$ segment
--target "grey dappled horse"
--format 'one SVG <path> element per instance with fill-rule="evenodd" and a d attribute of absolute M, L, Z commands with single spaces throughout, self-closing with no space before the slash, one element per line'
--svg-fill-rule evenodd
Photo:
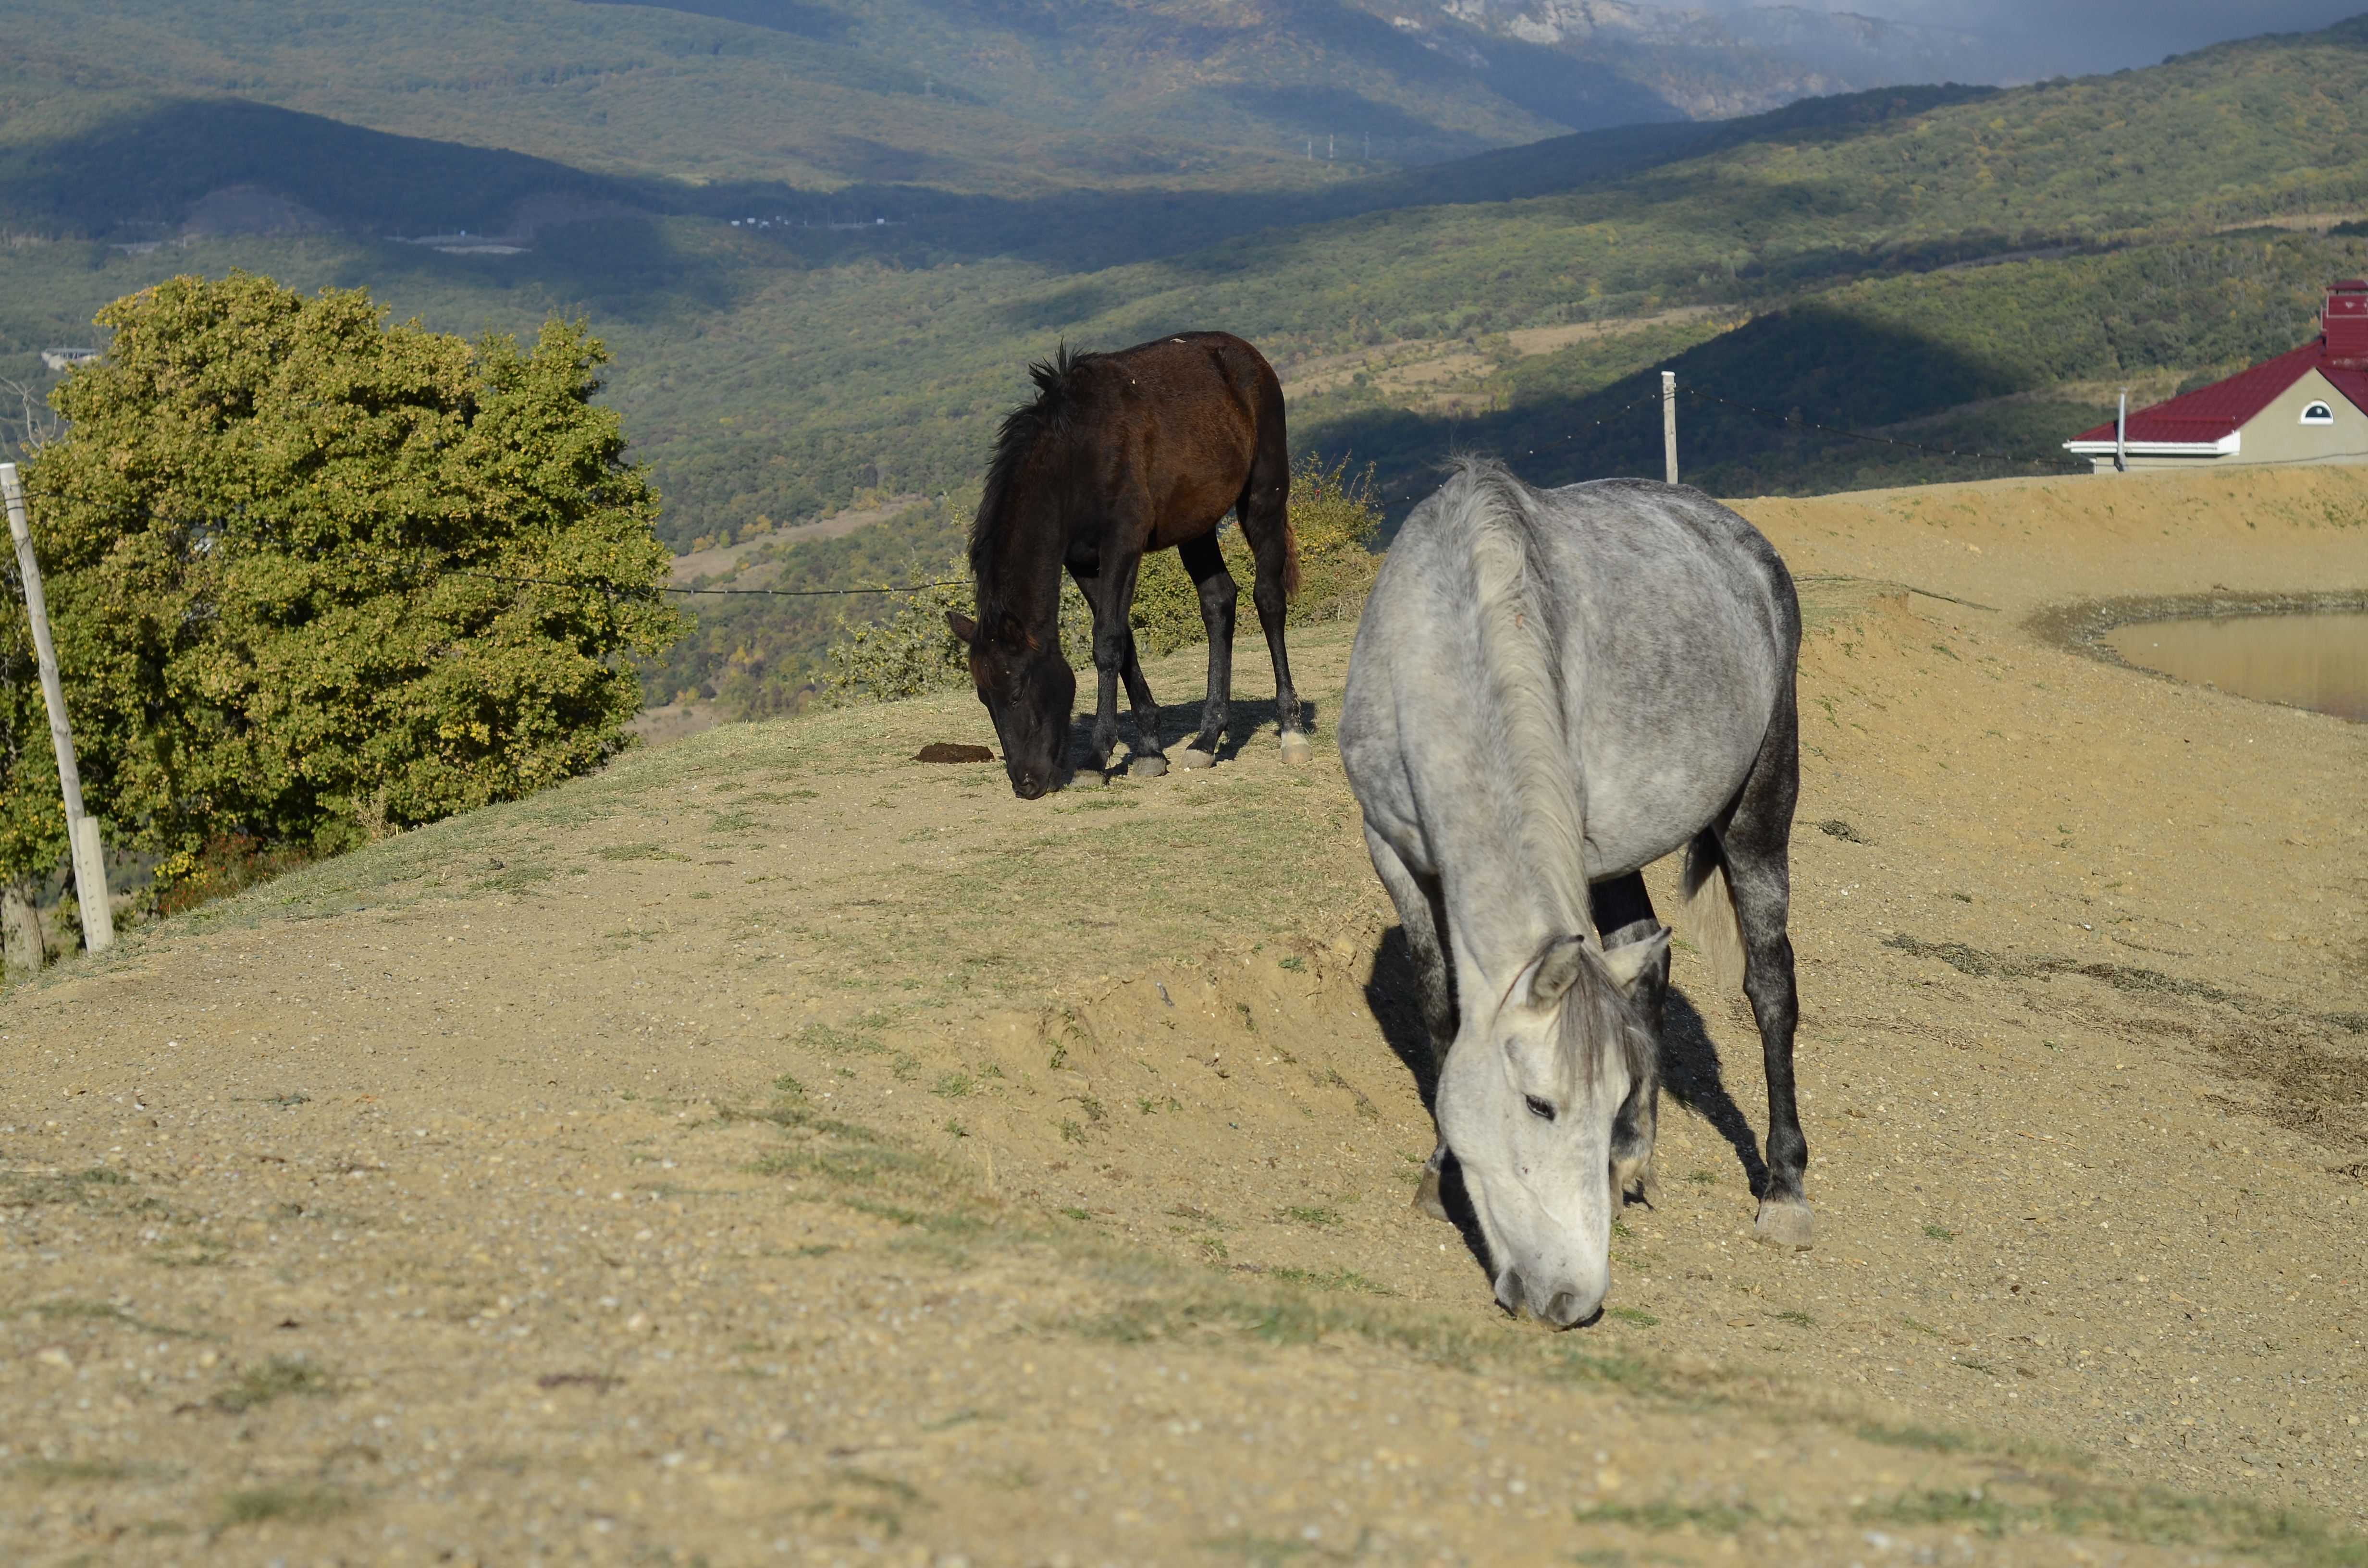
<path fill-rule="evenodd" d="M 1610 1226 L 1632 1180 L 1649 1197 L 1668 936 L 1645 895 L 1640 869 L 1683 846 L 1690 928 L 1729 983 L 1737 955 L 1764 1048 L 1770 1099 L 1766 1182 L 1756 1227 L 1761 1240 L 1806 1247 L 1812 1235 L 1792 1068 L 1797 1006 L 1788 921 L 1788 839 L 1798 784 L 1795 665 L 1801 626 L 1794 587 L 1777 552 L 1746 519 L 1692 489 L 1621 479 L 1535 492 L 1495 462 L 1467 460 L 1411 515 L 1388 553 L 1355 640 L 1338 734 L 1375 867 L 1401 915 L 1440 1067 L 1434 1109 L 1440 1141 L 1417 1202 L 1442 1218 L 1436 1180 L 1446 1153 L 1457 1159 L 1488 1248 L 1499 1302 L 1562 1327 L 1594 1317 L 1608 1289 Z"/>

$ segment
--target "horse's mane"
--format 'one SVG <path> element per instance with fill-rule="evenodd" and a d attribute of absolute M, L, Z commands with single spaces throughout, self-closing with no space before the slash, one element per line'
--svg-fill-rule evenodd
<path fill-rule="evenodd" d="M 1480 645 L 1519 806 L 1522 856 L 1549 931 L 1569 935 L 1589 930 L 1589 900 L 1585 868 L 1585 779 L 1578 775 L 1567 728 L 1564 665 L 1558 636 L 1564 619 L 1545 602 L 1548 565 L 1537 522 L 1535 494 L 1497 461 L 1461 458 L 1441 494 L 1442 504 L 1461 523 L 1472 560 Z"/>
<path fill-rule="evenodd" d="M 969 542 L 969 561 L 977 599 L 977 621 L 983 627 L 997 624 L 1009 606 L 1010 591 L 997 568 L 1009 528 L 1008 501 L 1024 466 L 1044 437 L 1067 434 L 1074 407 L 1075 377 L 1081 367 L 1101 356 L 1091 353 L 1074 353 L 1063 343 L 1051 359 L 1031 362 L 1028 372 L 1039 390 L 1036 400 L 1011 409 L 999 426 L 979 509 L 973 517 Z"/>
<path fill-rule="evenodd" d="M 1593 930 L 1584 857 L 1586 788 L 1567 731 L 1566 657 L 1561 641 L 1569 622 L 1565 607 L 1550 603 L 1552 583 L 1538 495 L 1497 461 L 1460 458 L 1440 498 L 1469 545 L 1480 646 L 1518 806 L 1521 860 L 1546 930 L 1558 937 L 1586 936 Z M 1648 1070 L 1656 1038 L 1591 944 L 1562 1004 L 1564 1067 L 1592 1079 L 1610 1051 L 1619 1051 L 1634 1077 Z"/>

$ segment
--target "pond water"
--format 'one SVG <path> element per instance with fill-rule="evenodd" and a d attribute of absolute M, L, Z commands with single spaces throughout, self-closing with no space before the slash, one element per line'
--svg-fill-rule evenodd
<path fill-rule="evenodd" d="M 2368 611 L 2241 615 L 2130 623 L 2115 629 L 2102 640 L 2128 663 L 2248 698 L 2310 709 L 2355 722 L 2368 722 Z"/>

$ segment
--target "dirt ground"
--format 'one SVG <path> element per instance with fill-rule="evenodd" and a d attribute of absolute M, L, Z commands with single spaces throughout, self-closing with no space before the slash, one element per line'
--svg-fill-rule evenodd
<path fill-rule="evenodd" d="M 993 740 L 968 694 L 695 734 L 528 801 L 415 832 L 144 931 L 0 1003 L 0 1561 L 30 1563 L 1411 1563 L 2361 1562 L 2368 1552 L 2362 1315 L 2368 1165 L 2368 731 L 2135 673 L 2066 645 L 2097 604 L 2368 589 L 2368 473 L 2326 471 L 2027 482 L 1747 505 L 1804 579 L 1804 794 L 1793 846 L 1814 1249 L 1784 1255 L 1748 1240 L 1762 1089 L 1753 1031 L 1680 944 L 1656 1207 L 1628 1209 L 1604 1318 L 1559 1335 L 1501 1315 L 1463 1239 L 1407 1207 L 1430 1137 L 1402 955 L 1334 756 L 1282 768 L 1258 655 L 1240 661 L 1260 733 L 1214 770 L 1016 801 L 996 768 L 908 762 L 923 742 Z M 1293 643 L 1323 736 L 1338 700 L 1349 629 L 1319 627 Z M 1198 652 L 1151 672 L 1178 719 L 1198 706 Z"/>

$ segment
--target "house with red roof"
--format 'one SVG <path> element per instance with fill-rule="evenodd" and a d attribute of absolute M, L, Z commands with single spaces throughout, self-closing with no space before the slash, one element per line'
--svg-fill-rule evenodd
<path fill-rule="evenodd" d="M 2216 382 L 2098 426 L 2064 444 L 2068 451 L 2091 460 L 2094 471 L 2283 464 L 2368 462 L 2368 281 L 2354 279 L 2330 285 L 2317 340 Z"/>

